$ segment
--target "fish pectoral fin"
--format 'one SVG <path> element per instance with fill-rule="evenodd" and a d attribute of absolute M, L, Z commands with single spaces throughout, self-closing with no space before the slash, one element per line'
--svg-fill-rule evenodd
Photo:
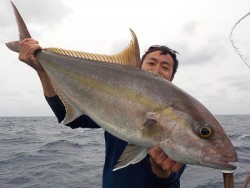
<path fill-rule="evenodd" d="M 156 126 L 158 124 L 157 120 L 153 119 L 149 118 L 151 119 L 147 119 L 147 120 L 144 124 L 143 123 L 144 127 Z"/>
<path fill-rule="evenodd" d="M 117 163 L 114 168 L 113 171 L 126 167 L 131 164 L 135 164 L 139 162 L 146 157 L 147 153 L 148 153 L 148 149 L 140 146 L 130 144 L 129 143 L 123 152 L 120 158 L 117 162 Z"/>
<path fill-rule="evenodd" d="M 158 112 L 151 112 L 153 113 L 148 113 L 148 115 L 147 119 L 143 125 L 142 126 L 142 132 L 143 136 L 148 137 L 154 138 L 152 137 L 158 137 L 162 134 L 163 128 L 159 123 L 160 113 Z"/>

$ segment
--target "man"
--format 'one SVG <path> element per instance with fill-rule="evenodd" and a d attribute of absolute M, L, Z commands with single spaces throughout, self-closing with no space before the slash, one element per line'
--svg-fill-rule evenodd
<path fill-rule="evenodd" d="M 163 152 L 159 146 L 156 146 L 149 150 L 147 157 L 138 163 L 113 172 L 112 170 L 127 145 L 126 142 L 115 137 L 105 131 L 105 143 L 106 141 L 105 162 L 103 172 L 103 188 L 154 188 L 161 187 L 176 188 L 180 187 L 180 181 L 179 179 L 184 170 L 185 165 L 176 162 L 171 159 Z M 39 46 L 38 42 L 32 39 L 25 39 L 20 43 L 21 47 L 19 57 L 19 59 L 27 64 L 36 70 L 41 81 L 46 99 L 59 121 L 60 123 L 64 118 L 66 113 L 64 105 L 57 95 L 53 87 L 47 74 L 37 60 L 35 59 L 34 54 L 36 50 L 43 49 Z M 142 58 L 142 70 L 153 71 L 159 74 L 167 80 L 172 81 L 178 66 L 178 61 L 176 58 L 176 52 L 165 46 L 151 46 Z M 101 128 L 94 121 L 87 116 L 83 115 L 67 125 L 70 127 L 75 128 L 81 127 L 84 128 Z"/>

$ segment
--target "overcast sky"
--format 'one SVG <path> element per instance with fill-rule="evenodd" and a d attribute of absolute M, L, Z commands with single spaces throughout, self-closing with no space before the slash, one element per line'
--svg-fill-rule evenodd
<path fill-rule="evenodd" d="M 244 0 L 153 0 L 145 0 L 141 1 L 131 0 L 91 0 L 87 1 L 77 0 L 21 0 L 23 1 L 13 0 L 20 12 L 33 38 L 39 41 L 42 47 L 59 47 L 97 53 L 113 54 L 125 48 L 130 40 L 129 28 L 133 29 L 137 35 L 140 44 L 141 54 L 152 44 L 167 45 L 180 53 L 179 57 L 180 65 L 173 83 L 180 87 L 200 101 L 214 114 L 250 114 L 250 70 L 240 58 L 232 46 L 229 37 L 232 28 L 237 21 L 250 11 L 250 0 Z M 53 115 L 44 98 L 40 82 L 35 71 L 17 59 L 18 55 L 6 48 L 5 43 L 18 39 L 18 32 L 12 8 L 8 0 L 0 0 L 0 54 L 1 58 L 0 67 L 0 105 L 0 116 L 42 116 Z M 248 36 L 242 39 L 249 41 L 249 36 L 243 30 L 242 36 Z"/>

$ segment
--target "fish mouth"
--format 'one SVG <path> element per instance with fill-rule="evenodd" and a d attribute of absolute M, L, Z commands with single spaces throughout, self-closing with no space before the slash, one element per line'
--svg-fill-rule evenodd
<path fill-rule="evenodd" d="M 236 159 L 231 159 L 229 163 L 229 161 L 219 161 L 219 164 L 224 168 L 222 169 L 220 170 L 235 170 L 237 167 L 238 166 L 234 163 L 238 161 L 237 157 Z"/>
<path fill-rule="evenodd" d="M 206 167 L 206 165 L 212 168 L 214 168 L 222 170 L 235 170 L 237 167 L 238 166 L 234 163 L 238 161 L 237 153 L 236 155 L 235 149 L 229 152 L 227 152 L 217 151 L 209 147 L 204 147 L 202 151 L 202 159 Z"/>

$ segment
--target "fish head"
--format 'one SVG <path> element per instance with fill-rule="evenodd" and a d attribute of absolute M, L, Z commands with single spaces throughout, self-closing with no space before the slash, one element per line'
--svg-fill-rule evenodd
<path fill-rule="evenodd" d="M 187 109 L 182 103 L 181 107 L 171 106 L 165 109 L 161 114 L 159 120 L 163 130 L 163 135 L 161 140 L 160 145 L 164 152 L 172 159 L 181 163 L 187 164 L 191 164 L 224 170 L 233 170 L 237 167 L 231 163 L 238 161 L 237 155 L 234 147 L 226 133 L 220 124 L 216 119 L 206 108 L 196 101 L 192 101 L 194 102 L 192 108 Z"/>

